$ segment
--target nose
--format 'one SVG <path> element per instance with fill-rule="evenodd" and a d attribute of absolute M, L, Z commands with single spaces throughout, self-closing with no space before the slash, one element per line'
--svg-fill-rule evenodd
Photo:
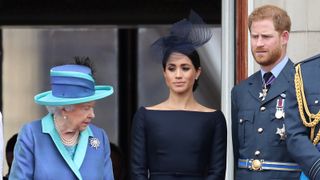
<path fill-rule="evenodd" d="M 94 108 L 91 108 L 88 116 L 92 119 L 95 118 Z"/>
<path fill-rule="evenodd" d="M 262 37 L 258 37 L 257 40 L 256 44 L 257 44 L 258 47 L 260 47 L 264 45 L 264 43 Z"/>
<path fill-rule="evenodd" d="M 177 69 L 175 74 L 176 78 L 181 78 L 182 74 L 181 70 L 179 69 Z"/>

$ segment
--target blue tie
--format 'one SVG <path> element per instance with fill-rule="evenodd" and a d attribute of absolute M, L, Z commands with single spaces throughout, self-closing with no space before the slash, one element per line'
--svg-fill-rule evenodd
<path fill-rule="evenodd" d="M 267 89 L 269 89 L 272 83 L 275 79 L 275 75 L 274 77 L 273 74 L 270 72 L 268 72 L 264 74 L 263 77 L 264 80 L 263 85 L 265 85 Z"/>

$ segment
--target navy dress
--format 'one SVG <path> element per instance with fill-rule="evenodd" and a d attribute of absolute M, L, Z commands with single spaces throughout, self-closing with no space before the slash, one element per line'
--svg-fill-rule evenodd
<path fill-rule="evenodd" d="M 137 112 L 134 117 L 132 133 L 131 162 L 131 180 L 144 180 L 148 179 L 155 180 L 201 180 L 205 179 L 216 180 L 225 180 L 227 132 L 225 118 L 221 111 L 209 112 L 174 110 L 148 110 L 142 107 Z"/>

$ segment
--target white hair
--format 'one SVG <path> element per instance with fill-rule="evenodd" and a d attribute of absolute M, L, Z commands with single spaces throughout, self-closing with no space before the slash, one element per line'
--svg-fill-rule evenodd
<path fill-rule="evenodd" d="M 74 109 L 74 106 L 72 105 L 66 105 L 64 106 L 46 106 L 47 111 L 51 114 L 55 114 L 61 116 L 61 110 L 64 109 L 67 111 L 70 111 Z"/>

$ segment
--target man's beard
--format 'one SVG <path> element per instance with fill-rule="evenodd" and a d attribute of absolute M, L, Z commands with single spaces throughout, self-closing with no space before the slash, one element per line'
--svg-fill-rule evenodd
<path fill-rule="evenodd" d="M 264 66 L 268 66 L 274 64 L 280 59 L 282 54 L 281 51 L 281 47 L 277 48 L 276 48 L 271 51 L 267 51 L 263 56 L 256 55 L 256 52 L 262 50 L 260 49 L 256 49 L 253 54 L 256 61 L 259 65 Z"/>

